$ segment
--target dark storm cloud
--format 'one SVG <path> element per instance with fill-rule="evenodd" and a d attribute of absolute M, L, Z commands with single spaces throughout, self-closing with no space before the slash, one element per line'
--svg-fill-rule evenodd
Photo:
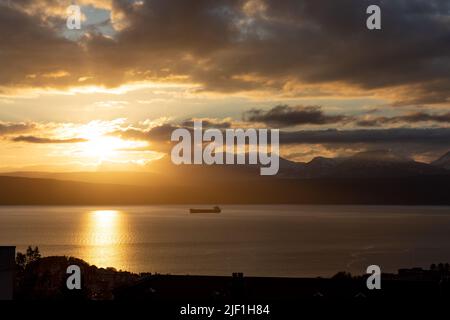
<path fill-rule="evenodd" d="M 321 106 L 298 106 L 278 105 L 268 110 L 260 109 L 252 109 L 243 113 L 243 120 L 249 122 L 256 122 L 263 123 L 268 126 L 274 128 L 283 128 L 301 125 L 321 125 L 334 124 L 343 125 L 351 123 L 361 127 L 368 127 L 387 126 L 395 124 L 414 124 L 424 122 L 430 122 L 434 124 L 450 123 L 450 112 L 444 113 L 435 113 L 419 112 L 409 113 L 392 117 L 382 116 L 367 118 L 359 116 L 350 116 L 342 114 L 327 114 L 323 112 Z M 374 113 L 373 111 L 364 114 Z"/>
<path fill-rule="evenodd" d="M 188 75 L 189 80 L 202 84 L 205 90 L 229 92 L 258 89 L 281 90 L 288 79 L 298 83 L 313 84 L 336 82 L 357 86 L 361 89 L 397 89 L 402 91 L 390 91 L 395 104 L 420 104 L 448 102 L 450 82 L 450 2 L 446 0 L 385 1 L 347 0 L 336 1 L 298 0 L 200 0 L 196 1 L 174 0 L 131 1 L 113 0 L 114 15 L 121 15 L 125 27 L 117 32 L 113 39 L 94 32 L 76 43 L 60 38 L 55 23 L 43 23 L 43 18 L 7 5 L 7 1 L 0 0 L 0 53 L 0 85 L 66 86 L 79 84 L 79 77 L 90 77 L 86 83 L 114 86 L 127 81 L 170 77 L 176 75 Z M 382 9 L 382 30 L 370 31 L 366 28 L 366 7 L 371 4 L 379 4 Z M 47 76 L 62 69 L 68 74 L 62 77 Z M 21 1 L 23 8 L 33 2 Z"/>
<path fill-rule="evenodd" d="M 408 157 L 423 155 L 430 159 L 450 150 L 450 128 L 393 128 L 389 129 L 358 129 L 340 130 L 334 129 L 320 130 L 280 131 L 280 144 L 283 149 L 290 150 L 291 156 L 300 155 L 304 156 L 309 153 L 317 155 L 317 150 L 327 150 L 331 152 L 348 153 L 376 149 L 385 149 L 394 150 Z M 178 128 L 186 128 L 192 132 L 192 127 L 173 124 L 166 124 L 148 129 L 130 127 L 111 133 L 124 139 L 145 141 L 149 142 L 148 150 L 169 153 L 173 145 L 170 140 L 172 132 Z M 231 123 L 231 127 L 236 128 L 240 126 L 236 123 Z"/>
<path fill-rule="evenodd" d="M 432 114 L 424 112 L 417 112 L 411 114 L 399 116 L 391 117 L 378 117 L 371 119 L 367 119 L 357 121 L 357 125 L 362 126 L 370 127 L 375 126 L 381 126 L 386 124 L 407 123 L 414 123 L 430 121 L 430 122 L 443 123 L 450 123 L 450 112 L 442 114 Z"/>
<path fill-rule="evenodd" d="M 33 136 L 19 136 L 11 139 L 12 141 L 17 142 L 24 142 L 40 144 L 56 144 L 75 143 L 85 142 L 89 140 L 79 138 L 65 139 L 61 139 L 45 138 Z"/>
<path fill-rule="evenodd" d="M 280 143 L 285 145 L 296 144 L 364 144 L 387 143 L 406 143 L 413 142 L 419 144 L 444 145 L 450 146 L 450 128 L 390 128 L 388 129 L 350 129 L 346 130 L 328 129 L 314 130 L 280 131 Z M 164 124 L 159 126 L 148 129 L 134 128 L 127 128 L 113 132 L 112 135 L 118 136 L 124 139 L 148 141 L 152 143 L 169 143 L 173 130 L 180 128 L 185 128 L 191 131 L 193 129 L 184 125 Z M 238 126 L 231 124 L 231 128 Z M 218 128 L 224 130 L 227 128 Z"/>
<path fill-rule="evenodd" d="M 231 128 L 233 122 L 225 120 L 207 119 L 197 119 L 202 121 L 202 128 L 213 128 L 224 129 Z M 190 119 L 182 122 L 181 125 L 182 127 L 193 128 L 195 119 Z"/>
<path fill-rule="evenodd" d="M 163 141 L 170 140 L 171 134 L 177 127 L 174 126 L 170 124 L 163 124 L 165 125 L 158 126 L 153 128 L 148 131 L 148 136 L 151 142 L 152 141 Z"/>
<path fill-rule="evenodd" d="M 434 160 L 450 150 L 450 128 L 435 128 L 431 129 L 409 128 L 397 128 L 393 129 L 372 129 L 350 130 L 318 130 L 310 131 L 280 132 L 280 142 L 281 146 L 289 149 L 296 150 L 291 154 L 299 153 L 299 151 L 308 152 L 314 151 L 314 149 L 325 150 L 332 153 L 348 155 L 367 150 L 391 150 L 397 154 L 401 155 L 408 158 L 417 158 L 427 162 Z M 315 145 L 310 149 L 310 145 Z M 300 156 L 305 156 L 301 152 Z M 302 148 L 298 148 L 301 144 Z"/>
<path fill-rule="evenodd" d="M 5 135 L 17 133 L 24 132 L 32 130 L 36 126 L 32 123 L 1 123 L 0 121 L 0 136 Z"/>
<path fill-rule="evenodd" d="M 336 1 L 298 0 L 217 0 L 213 1 L 157 0 L 139 2 L 122 0 L 113 0 L 113 15 L 121 15 L 125 28 L 119 30 L 113 39 L 93 31 L 77 43 L 61 38 L 64 19 L 44 15 L 50 13 L 31 9 L 35 1 L 0 1 L 0 85 L 60 86 L 79 85 L 78 78 L 90 77 L 84 84 L 96 84 L 115 86 L 127 81 L 170 77 L 176 75 L 186 75 L 193 81 L 203 84 L 205 90 L 231 92 L 257 89 L 282 90 L 287 80 L 307 84 L 319 84 L 337 81 L 364 89 L 381 89 L 401 87 L 403 92 L 390 98 L 398 105 L 448 102 L 450 82 L 450 26 L 449 22 L 450 2 L 446 0 L 385 1 L 347 0 Z M 371 4 L 379 4 L 382 9 L 382 30 L 370 31 L 366 29 L 366 7 Z M 58 2 L 46 0 L 45 4 L 50 8 L 56 7 Z M 62 70 L 68 73 L 64 76 L 55 77 L 51 75 Z"/>
<path fill-rule="evenodd" d="M 320 125 L 329 124 L 333 124 L 349 120 L 349 118 L 343 115 L 326 115 L 319 106 L 299 106 L 291 107 L 287 105 L 278 105 L 269 110 L 255 109 L 244 112 L 243 117 L 244 121 L 255 122 L 260 122 L 272 127 L 276 127 L 280 128 L 306 124 L 315 124 Z"/>
<path fill-rule="evenodd" d="M 44 87 L 48 85 L 54 85 L 61 86 L 75 83 L 78 78 L 73 76 L 81 69 L 83 59 L 80 48 L 77 44 L 59 37 L 53 29 L 42 21 L 42 16 L 38 14 L 33 15 L 17 9 L 17 5 L 7 5 L 14 2 L 0 1 L 0 86 L 23 85 Z M 63 70 L 73 75 L 66 77 L 55 77 L 51 75 Z M 23 5 L 32 5 L 33 1 L 19 1 Z"/>
<path fill-rule="evenodd" d="M 338 130 L 334 129 L 324 130 L 286 132 L 280 132 L 280 144 L 355 144 L 360 143 L 364 144 L 385 143 L 409 143 L 422 144 L 443 145 L 450 146 L 450 128 L 435 128 L 431 129 L 411 128 L 393 128 L 391 129 L 373 129 L 369 130 L 365 129 L 355 130 Z"/>
<path fill-rule="evenodd" d="M 121 138 L 131 140 L 138 140 L 154 142 L 163 142 L 170 141 L 171 133 L 179 127 L 169 124 L 162 124 L 164 125 L 157 126 L 149 129 L 133 128 L 128 128 L 116 131 L 110 134 L 113 135 L 118 136 Z"/>
<path fill-rule="evenodd" d="M 169 152 L 171 147 L 171 135 L 174 130 L 179 127 L 171 124 L 164 124 L 149 129 L 135 128 L 127 128 L 115 131 L 111 133 L 111 135 L 120 137 L 120 138 L 128 140 L 146 141 L 150 143 L 149 149 L 154 151 L 165 152 Z"/>

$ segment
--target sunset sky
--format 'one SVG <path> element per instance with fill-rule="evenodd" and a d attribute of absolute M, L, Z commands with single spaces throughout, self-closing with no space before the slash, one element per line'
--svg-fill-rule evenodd
<path fill-rule="evenodd" d="M 280 128 L 281 156 L 296 161 L 308 161 L 317 156 L 347 156 L 363 150 L 388 149 L 420 161 L 431 161 L 450 150 L 450 4 L 449 0 L 373 1 L 356 0 L 328 1 L 306 0 L 171 0 L 126 0 L 66 1 L 0 0 L 0 171 L 26 170 L 57 171 L 95 170 L 105 164 L 118 169 L 145 170 L 146 166 L 166 153 L 170 134 L 174 128 L 191 125 L 192 119 L 204 119 L 205 125 L 221 128 Z M 66 28 L 66 8 L 73 3 L 80 5 L 83 14 L 81 31 Z M 378 4 L 382 11 L 382 30 L 368 30 L 366 9 L 369 4 Z"/>

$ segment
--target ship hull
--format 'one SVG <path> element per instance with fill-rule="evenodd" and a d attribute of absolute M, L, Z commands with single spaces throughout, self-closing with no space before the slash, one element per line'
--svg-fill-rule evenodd
<path fill-rule="evenodd" d="M 200 213 L 219 213 L 222 211 L 219 209 L 191 209 L 189 210 L 191 214 Z"/>

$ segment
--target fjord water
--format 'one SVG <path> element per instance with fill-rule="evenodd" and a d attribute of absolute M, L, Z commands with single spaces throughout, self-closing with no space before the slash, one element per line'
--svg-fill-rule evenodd
<path fill-rule="evenodd" d="M 379 264 L 383 272 L 395 271 L 399 268 L 417 266 L 428 267 L 431 263 L 450 262 L 450 207 L 353 206 L 224 206 L 221 214 L 189 214 L 188 206 L 86 207 L 0 207 L 0 245 L 15 245 L 20 252 L 30 245 L 37 245 L 44 256 L 57 255 L 75 256 L 99 267 L 108 267 L 137 272 L 151 272 L 180 274 L 228 275 L 234 272 L 243 272 L 247 275 L 262 276 L 330 276 L 339 271 L 347 271 L 357 274 L 363 273 L 368 265 Z"/>

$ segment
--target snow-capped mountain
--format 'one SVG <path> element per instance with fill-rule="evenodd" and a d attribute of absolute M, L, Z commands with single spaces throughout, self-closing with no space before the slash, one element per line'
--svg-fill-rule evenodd
<path fill-rule="evenodd" d="M 432 175 L 447 174 L 446 170 L 437 167 L 395 154 L 394 152 L 387 150 L 377 150 L 371 151 L 361 152 L 349 157 L 335 158 L 331 158 L 317 157 L 307 163 L 300 163 L 295 175 L 293 169 L 289 170 L 291 174 L 291 178 L 369 178 L 394 177 L 402 177 L 422 175 Z"/>

